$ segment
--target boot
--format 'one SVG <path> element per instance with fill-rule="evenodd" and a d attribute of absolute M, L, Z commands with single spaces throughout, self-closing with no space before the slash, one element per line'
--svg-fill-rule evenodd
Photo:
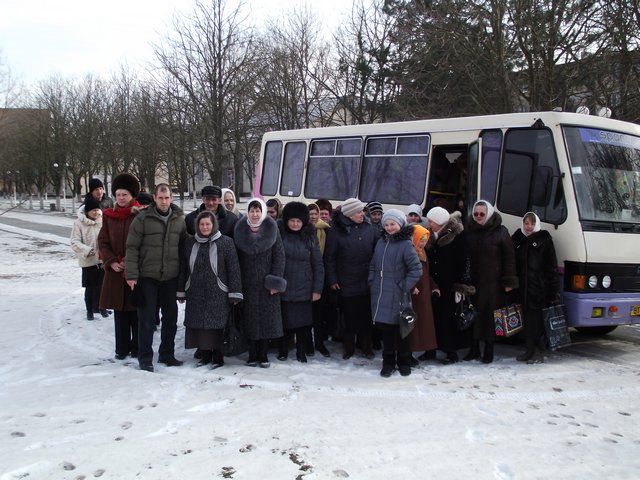
<path fill-rule="evenodd" d="M 484 353 L 482 357 L 482 363 L 488 364 L 493 362 L 494 358 L 494 342 L 486 341 L 485 344 L 484 349 Z"/>
<path fill-rule="evenodd" d="M 449 352 L 444 352 L 446 353 L 446 357 L 439 362 L 443 365 L 448 365 L 450 364 L 459 362 L 459 358 L 457 352 L 453 351 L 447 351 Z"/>
<path fill-rule="evenodd" d="M 436 358 L 436 350 L 428 350 L 418 357 L 418 360 L 423 361 L 435 360 Z"/>
<path fill-rule="evenodd" d="M 382 377 L 387 378 L 391 376 L 395 370 L 395 354 L 391 353 L 391 354 L 383 354 L 383 365 L 380 374 Z"/>
<path fill-rule="evenodd" d="M 211 369 L 216 369 L 222 367 L 224 364 L 224 358 L 222 352 L 219 350 L 215 350 L 212 352 L 211 361 Z"/>
<path fill-rule="evenodd" d="M 285 335 L 279 339 L 278 342 L 278 353 L 277 358 L 279 361 L 283 361 L 287 360 L 288 356 L 288 345 L 287 336 Z"/>
<path fill-rule="evenodd" d="M 255 367 L 258 365 L 257 350 L 257 341 L 250 341 L 249 346 L 249 356 L 246 363 L 247 366 Z"/>
<path fill-rule="evenodd" d="M 200 360 L 196 363 L 196 367 L 201 367 L 210 364 L 212 361 L 213 355 L 213 351 L 203 350 L 202 353 Z"/>
<path fill-rule="evenodd" d="M 463 358 L 464 361 L 470 361 L 475 360 L 480 358 L 481 354 L 480 355 L 480 350 L 479 341 L 475 340 L 474 340 L 468 353 Z"/>
<path fill-rule="evenodd" d="M 324 344 L 322 339 L 316 337 L 315 342 L 315 350 L 316 350 L 324 357 L 330 357 L 330 353 Z"/>
<path fill-rule="evenodd" d="M 361 343 L 361 348 L 362 354 L 365 358 L 370 359 L 375 358 L 375 354 L 372 348 L 372 339 L 371 334 L 367 334 L 358 339 Z"/>
<path fill-rule="evenodd" d="M 259 349 L 258 358 L 258 363 L 260 368 L 269 368 L 270 364 L 267 353 L 268 349 L 268 340 L 260 340 L 258 343 L 258 351 Z"/>
<path fill-rule="evenodd" d="M 544 356 L 542 352 L 538 349 L 534 349 L 532 356 L 528 359 L 526 361 L 527 364 L 533 364 L 544 363 Z"/>
<path fill-rule="evenodd" d="M 300 340 L 296 344 L 296 358 L 298 362 L 303 363 L 307 363 L 307 358 L 305 353 L 306 347 Z"/>
<path fill-rule="evenodd" d="M 86 319 L 89 321 L 94 320 L 94 315 L 93 311 L 87 311 L 86 315 Z"/>
<path fill-rule="evenodd" d="M 411 370 L 410 359 L 413 358 L 411 354 L 398 355 L 397 362 L 399 372 L 401 376 L 407 376 L 411 374 Z"/>
<path fill-rule="evenodd" d="M 342 358 L 346 360 L 350 358 L 354 355 L 355 350 L 354 341 L 352 340 L 348 340 L 344 339 L 343 342 L 343 356 Z"/>
<path fill-rule="evenodd" d="M 533 347 L 527 347 L 526 351 L 522 354 L 517 356 L 515 360 L 522 362 L 526 362 L 532 358 L 535 352 L 535 348 Z"/>
<path fill-rule="evenodd" d="M 103 318 L 107 318 L 110 315 L 108 310 L 104 309 L 100 309 L 99 312 Z"/>
<path fill-rule="evenodd" d="M 409 355 L 408 362 L 409 360 L 409 366 L 412 367 L 416 367 L 419 365 L 419 361 L 412 355 Z"/>

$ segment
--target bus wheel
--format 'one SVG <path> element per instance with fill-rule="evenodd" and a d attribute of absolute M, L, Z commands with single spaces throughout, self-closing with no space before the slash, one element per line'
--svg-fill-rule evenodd
<path fill-rule="evenodd" d="M 608 326 L 586 327 L 575 327 L 579 332 L 587 334 L 593 336 L 600 336 L 605 335 L 611 332 L 617 328 L 617 324 L 612 326 Z"/>

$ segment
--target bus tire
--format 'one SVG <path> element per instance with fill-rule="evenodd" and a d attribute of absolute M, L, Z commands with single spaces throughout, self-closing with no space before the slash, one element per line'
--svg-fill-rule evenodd
<path fill-rule="evenodd" d="M 611 325 L 609 326 L 583 327 L 576 327 L 576 331 L 587 334 L 591 336 L 602 336 L 607 334 L 611 332 L 617 328 L 617 325 Z"/>

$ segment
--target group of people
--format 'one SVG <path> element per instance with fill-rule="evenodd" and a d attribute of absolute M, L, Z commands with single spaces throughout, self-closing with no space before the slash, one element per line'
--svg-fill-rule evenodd
<path fill-rule="evenodd" d="M 173 367 L 183 364 L 174 355 L 178 313 L 177 302 L 185 302 L 185 348 L 194 350 L 199 365 L 224 366 L 223 346 L 225 328 L 230 320 L 237 320 L 249 343 L 248 366 L 270 367 L 269 350 L 275 349 L 279 361 L 285 361 L 294 347 L 296 360 L 303 363 L 316 352 L 328 357 L 327 339 L 342 341 L 342 359 L 350 359 L 358 349 L 365 358 L 374 358 L 376 349 L 382 349 L 382 377 L 389 377 L 396 370 L 405 377 L 420 361 L 459 362 L 458 349 L 469 348 L 463 360 L 493 361 L 495 336 L 493 311 L 512 300 L 523 304 L 527 351 L 517 359 L 530 363 L 541 362 L 542 309 L 558 299 L 558 278 L 552 239 L 533 212 L 524 215 L 522 227 L 511 238 L 493 206 L 488 201 L 477 201 L 468 220 L 439 206 L 430 209 L 424 218 L 420 205 L 410 205 L 406 212 L 350 197 L 334 209 L 326 198 L 307 205 L 296 201 L 282 205 L 279 200 L 254 198 L 248 201 L 246 214 L 240 214 L 234 192 L 211 185 L 202 188 L 202 206 L 187 215 L 173 202 L 170 186 L 159 183 L 151 196 L 141 191 L 137 178 L 125 172 L 112 179 L 113 205 L 105 199 L 102 182 L 94 178 L 74 225 L 71 243 L 81 266 L 88 320 L 97 312 L 107 315 L 114 310 L 116 358 L 136 357 L 142 370 L 153 371 L 153 339 L 158 323 L 162 332 L 157 361 Z M 469 331 L 459 331 L 454 317 L 465 299 L 472 301 L 478 313 Z M 417 318 L 413 330 L 406 336 L 400 335 L 399 308 L 410 299 Z"/>

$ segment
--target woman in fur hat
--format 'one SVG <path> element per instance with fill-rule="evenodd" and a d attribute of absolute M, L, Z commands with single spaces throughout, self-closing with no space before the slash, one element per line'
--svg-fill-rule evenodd
<path fill-rule="evenodd" d="M 516 296 L 523 307 L 526 344 L 526 351 L 515 359 L 531 364 L 544 362 L 544 358 L 539 346 L 543 331 L 542 309 L 559 302 L 559 276 L 557 270 L 557 260 L 553 241 L 548 231 L 542 230 L 539 217 L 534 212 L 529 212 L 524 215 L 522 222 L 522 227 L 513 234 L 512 239 L 515 249 L 516 262 L 520 286 L 516 291 Z"/>
<path fill-rule="evenodd" d="M 289 336 L 295 335 L 296 341 L 296 357 L 299 362 L 307 363 L 305 350 L 311 334 L 312 318 L 312 302 L 318 301 L 321 297 L 324 280 L 324 270 L 322 256 L 319 247 L 314 226 L 309 223 L 308 207 L 300 202 L 290 202 L 284 206 L 281 219 L 278 223 L 286 258 L 284 276 L 287 283 L 287 289 L 282 295 L 282 313 L 284 329 Z M 282 360 L 287 358 L 287 335 L 281 342 L 278 358 Z"/>
<path fill-rule="evenodd" d="M 411 374 L 409 342 L 409 337 L 401 338 L 398 319 L 403 294 L 413 293 L 417 296 L 420 292 L 415 287 L 423 272 L 421 263 L 412 243 L 413 226 L 407 224 L 404 213 L 396 209 L 390 209 L 383 216 L 382 221 L 385 232 L 376 245 L 374 254 L 370 265 L 368 281 L 371 288 L 371 308 L 374 325 L 381 331 L 383 347 L 383 365 L 379 375 L 389 378 L 397 366 L 402 377 Z"/>
<path fill-rule="evenodd" d="M 268 340 L 283 337 L 280 294 L 286 290 L 287 284 L 284 278 L 285 256 L 281 238 L 275 220 L 267 216 L 267 207 L 263 200 L 254 197 L 248 204 L 247 215 L 242 217 L 236 224 L 234 232 L 234 240 L 238 253 L 243 284 L 243 323 L 244 331 L 250 341 L 250 350 L 247 365 L 268 368 L 270 364 L 267 356 Z"/>
<path fill-rule="evenodd" d="M 212 368 L 218 368 L 224 364 L 222 352 L 223 340 L 223 331 L 231 314 L 231 306 L 241 301 L 243 297 L 239 262 L 233 240 L 221 234 L 216 217 L 212 211 L 204 210 L 197 216 L 195 224 L 196 231 L 195 235 L 187 237 L 181 250 L 180 268 L 177 295 L 179 301 L 186 301 L 184 324 L 186 328 L 185 335 L 185 349 L 198 348 L 202 353 L 198 366 L 212 364 Z"/>
<path fill-rule="evenodd" d="M 513 244 L 506 228 L 502 224 L 501 216 L 490 203 L 484 200 L 474 203 L 472 216 L 468 223 L 468 240 L 471 263 L 471 280 L 476 289 L 476 294 L 473 302 L 477 312 L 477 316 L 472 328 L 473 332 L 473 338 L 471 348 L 463 360 L 468 361 L 481 358 L 480 341 L 484 341 L 483 363 L 492 363 L 494 356 L 495 326 L 493 314 L 494 310 L 507 304 L 506 294 L 518 286 L 518 279 L 516 269 Z"/>
<path fill-rule="evenodd" d="M 124 359 L 128 355 L 137 358 L 138 346 L 138 323 L 136 309 L 132 292 L 126 282 L 124 273 L 125 265 L 124 258 L 126 251 L 126 240 L 131 223 L 138 212 L 139 205 L 135 199 L 141 189 L 137 177 L 127 173 L 117 175 L 113 180 L 112 187 L 116 201 L 114 207 L 105 209 L 103 213 L 103 223 L 98 239 L 99 250 L 104 266 L 104 277 L 100 299 L 100 309 L 106 309 L 110 308 L 114 310 L 115 335 L 115 350 L 117 359 Z"/>
<path fill-rule="evenodd" d="M 85 289 L 86 320 L 94 320 L 94 313 L 99 312 L 99 300 L 103 277 L 102 264 L 97 246 L 97 240 L 102 224 L 102 213 L 99 201 L 89 196 L 85 202 L 84 207 L 73 224 L 70 243 L 71 247 L 78 257 L 79 265 L 82 269 L 82 285 Z M 109 316 L 105 309 L 103 317 Z"/>

